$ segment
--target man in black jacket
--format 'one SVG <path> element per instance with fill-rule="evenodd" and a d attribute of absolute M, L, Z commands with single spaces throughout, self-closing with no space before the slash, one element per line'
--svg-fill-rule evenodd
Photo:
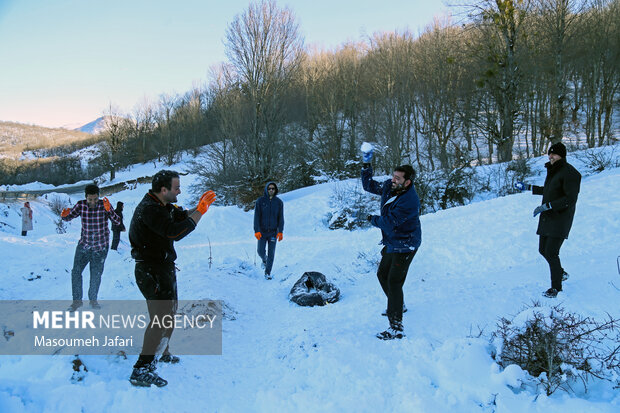
<path fill-rule="evenodd" d="M 551 287 L 542 294 L 547 297 L 554 298 L 562 289 L 562 281 L 568 278 L 560 262 L 559 251 L 565 239 L 567 239 L 572 225 L 577 200 L 580 189 L 581 174 L 571 165 L 566 162 L 566 146 L 559 142 L 552 145 L 548 150 L 549 162 L 545 164 L 547 175 L 543 187 L 526 184 L 519 182 L 515 184 L 515 188 L 521 190 L 532 190 L 533 194 L 543 196 L 541 205 L 534 210 L 533 216 L 540 215 L 537 233 L 539 237 L 539 252 L 549 264 L 551 276 Z"/>
<path fill-rule="evenodd" d="M 179 173 L 168 170 L 162 170 L 153 177 L 152 188 L 144 197 L 136 208 L 130 225 L 129 238 L 132 249 L 132 257 L 136 260 L 135 271 L 136 283 L 146 300 L 150 318 L 150 322 L 145 332 L 142 352 L 134 366 L 130 379 L 131 384 L 149 387 L 152 383 L 159 387 L 165 386 L 168 382 L 156 374 L 156 355 L 163 354 L 158 361 L 175 363 L 180 360 L 169 353 L 168 343 L 173 331 L 173 327 L 167 328 L 159 322 L 154 324 L 154 319 L 162 320 L 162 317 L 175 314 L 177 307 L 177 290 L 175 266 L 176 253 L 174 247 L 174 241 L 179 241 L 195 229 L 197 224 L 215 199 L 214 191 L 207 191 L 201 197 L 197 207 L 188 211 L 173 205 L 181 191 Z"/>

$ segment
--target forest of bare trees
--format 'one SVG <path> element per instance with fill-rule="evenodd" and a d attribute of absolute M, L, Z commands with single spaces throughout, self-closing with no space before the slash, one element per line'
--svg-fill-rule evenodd
<path fill-rule="evenodd" d="M 406 31 L 375 34 L 361 42 L 344 44 L 334 50 L 311 50 L 305 46 L 293 10 L 280 6 L 273 0 L 256 1 L 234 18 L 224 35 L 227 61 L 212 69 L 208 83 L 178 96 L 162 96 L 157 104 L 146 104 L 129 114 L 108 113 L 111 122 L 105 132 L 109 150 L 103 162 L 111 172 L 124 165 L 156 158 L 172 165 L 183 151 L 191 150 L 196 157 L 196 170 L 213 187 L 220 188 L 227 203 L 253 197 L 267 179 L 277 179 L 288 189 L 309 185 L 316 176 L 343 177 L 357 175 L 358 148 L 362 141 L 375 142 L 381 155 L 377 159 L 379 169 L 388 170 L 397 164 L 410 163 L 419 171 L 448 170 L 464 166 L 500 162 L 542 155 L 551 143 L 562 139 L 571 147 L 595 147 L 617 142 L 620 75 L 620 0 L 482 0 L 460 8 L 452 19 L 437 19 L 419 34 Z M 209 144 L 207 151 L 198 154 L 199 147 Z"/>

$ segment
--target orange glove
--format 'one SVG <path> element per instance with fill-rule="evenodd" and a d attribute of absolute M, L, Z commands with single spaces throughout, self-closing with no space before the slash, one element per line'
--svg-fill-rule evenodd
<path fill-rule="evenodd" d="M 283 237 L 283 233 L 279 232 L 281 233 L 278 233 L 276 237 L 278 241 L 282 241 Z"/>
<path fill-rule="evenodd" d="M 261 232 L 257 232 L 254 234 L 257 240 L 260 240 L 262 236 Z"/>
<path fill-rule="evenodd" d="M 216 197 L 215 193 L 213 191 L 209 190 L 204 193 L 201 197 L 197 207 L 196 208 L 200 213 L 204 215 L 207 211 L 212 203 L 215 201 Z"/>
<path fill-rule="evenodd" d="M 111 207 L 111 205 L 107 197 L 104 197 L 103 199 L 103 203 L 104 209 L 108 212 L 110 211 Z"/>
<path fill-rule="evenodd" d="M 64 208 L 61 213 L 61 217 L 63 217 L 63 218 L 69 215 L 71 211 L 70 208 Z"/>

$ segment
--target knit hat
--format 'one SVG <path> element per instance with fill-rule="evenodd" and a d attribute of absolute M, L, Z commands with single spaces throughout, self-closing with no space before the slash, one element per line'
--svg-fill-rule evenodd
<path fill-rule="evenodd" d="M 548 154 L 554 153 L 562 157 L 562 158 L 566 158 L 567 151 L 565 145 L 561 142 L 557 142 L 550 147 L 548 151 Z"/>

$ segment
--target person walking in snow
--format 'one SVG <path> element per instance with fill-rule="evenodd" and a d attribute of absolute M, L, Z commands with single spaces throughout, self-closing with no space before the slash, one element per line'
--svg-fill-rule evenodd
<path fill-rule="evenodd" d="M 382 182 L 378 182 L 373 179 L 373 172 L 371 164 L 373 153 L 371 149 L 363 153 L 363 167 L 361 173 L 363 189 L 368 192 L 381 196 L 381 209 L 380 216 L 370 214 L 367 218 L 371 225 L 381 229 L 383 248 L 381 252 L 382 257 L 377 272 L 377 276 L 383 291 L 387 298 L 387 314 L 389 322 L 389 329 L 377 334 L 378 338 L 385 340 L 398 339 L 404 337 L 402 320 L 403 310 L 403 287 L 409 267 L 421 244 L 421 226 L 419 217 L 420 201 L 413 184 L 415 177 L 415 171 L 409 164 L 396 167 L 393 172 L 392 178 Z"/>
<path fill-rule="evenodd" d="M 272 279 L 271 272 L 275 256 L 276 241 L 282 241 L 283 237 L 284 216 L 283 215 L 283 203 L 281 199 L 277 197 L 278 192 L 278 188 L 275 182 L 269 182 L 265 187 L 263 196 L 257 199 L 255 204 L 254 219 L 254 226 L 255 236 L 257 240 L 257 252 L 262 261 L 264 273 L 266 279 Z M 264 252 L 267 247 L 267 253 Z"/>
<path fill-rule="evenodd" d="M 112 229 L 113 237 L 111 247 L 112 250 L 117 250 L 120 240 L 120 233 L 126 230 L 125 226 L 123 222 L 123 211 L 124 203 L 118 200 L 115 210 L 120 219 L 120 226 L 112 222 Z"/>
<path fill-rule="evenodd" d="M 547 175 L 543 187 L 517 182 L 514 187 L 519 190 L 531 190 L 534 195 L 542 195 L 542 204 L 533 211 L 534 218 L 540 214 L 537 232 L 539 236 L 539 252 L 548 263 L 550 269 L 551 287 L 542 294 L 547 297 L 554 298 L 562 289 L 562 282 L 568 278 L 568 274 L 563 269 L 559 256 L 560 249 L 565 239 L 567 239 L 571 228 L 575 212 L 578 195 L 580 190 L 581 174 L 571 165 L 566 160 L 566 148 L 560 141 L 550 147 L 548 151 L 549 162 L 545 164 Z"/>
<path fill-rule="evenodd" d="M 177 256 L 173 243 L 182 239 L 194 230 L 202 217 L 217 197 L 213 191 L 203 193 L 196 208 L 185 210 L 173 204 L 181 192 L 179 173 L 169 170 L 162 170 L 155 174 L 152 181 L 152 187 L 135 209 L 130 225 L 129 238 L 132 249 L 131 253 L 135 261 L 135 276 L 137 285 L 146 300 L 150 318 L 150 322 L 145 331 L 142 351 L 134 366 L 129 380 L 133 385 L 149 387 L 152 383 L 161 388 L 168 383 L 156 373 L 157 355 L 161 355 L 158 361 L 170 363 L 179 363 L 179 358 L 170 354 L 168 343 L 173 331 L 174 326 L 166 326 L 154 321 L 161 320 L 166 316 L 174 316 L 178 303 L 175 260 Z"/>
<path fill-rule="evenodd" d="M 32 210 L 30 206 L 29 202 L 25 202 L 23 206 L 20 209 L 22 221 L 22 231 L 21 235 L 26 237 L 28 231 L 33 230 L 33 217 Z"/>
<path fill-rule="evenodd" d="M 86 199 L 78 201 L 73 208 L 65 208 L 61 213 L 61 218 L 65 221 L 69 221 L 80 216 L 82 225 L 81 236 L 76 248 L 71 276 L 72 284 L 72 293 L 73 303 L 68 310 L 73 311 L 82 306 L 82 273 L 88 263 L 90 270 L 90 286 L 88 292 L 91 308 L 100 308 L 97 298 L 109 246 L 109 235 L 108 220 L 120 225 L 120 219 L 106 197 L 99 199 L 99 187 L 95 184 L 90 184 L 85 187 Z"/>

